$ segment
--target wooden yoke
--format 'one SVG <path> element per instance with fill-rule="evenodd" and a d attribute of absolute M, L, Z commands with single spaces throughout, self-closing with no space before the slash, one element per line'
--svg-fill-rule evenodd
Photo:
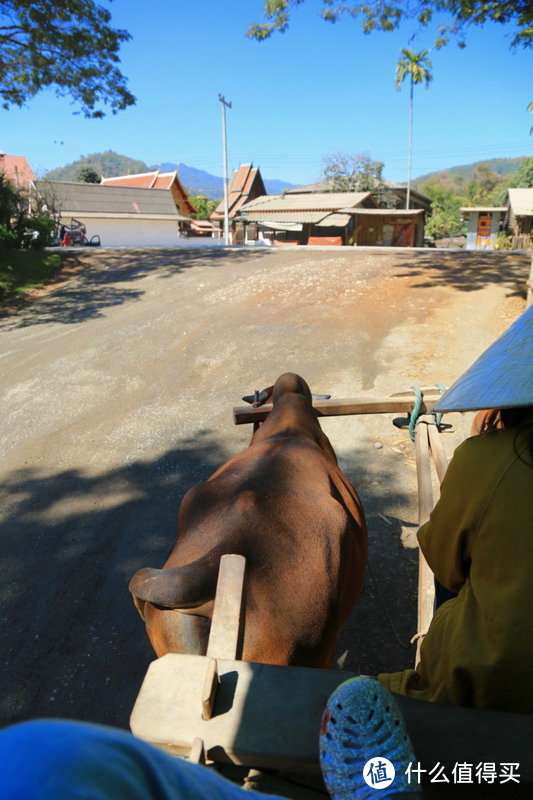
<path fill-rule="evenodd" d="M 318 417 L 369 414 L 380 413 L 411 413 L 415 404 L 415 394 L 412 390 L 381 398 L 361 397 L 340 399 L 318 400 L 313 401 L 313 407 Z M 272 408 L 272 404 L 265 404 L 255 408 L 250 406 L 238 407 L 233 408 L 234 422 L 238 425 L 264 421 Z M 441 394 L 436 387 L 422 388 L 423 398 L 421 413 L 428 413 L 440 398 Z"/>

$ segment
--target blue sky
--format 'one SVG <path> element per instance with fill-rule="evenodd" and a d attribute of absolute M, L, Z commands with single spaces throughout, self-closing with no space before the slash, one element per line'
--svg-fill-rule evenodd
<path fill-rule="evenodd" d="M 166 161 L 182 162 L 217 175 L 222 175 L 220 91 L 234 105 L 227 113 L 229 168 L 252 161 L 267 179 L 279 178 L 296 184 L 319 180 L 324 156 L 340 149 L 353 153 L 366 152 L 385 163 L 384 177 L 397 181 L 406 181 L 408 129 L 408 86 L 399 92 L 394 89 L 395 64 L 404 45 L 418 50 L 431 46 L 431 35 L 423 32 L 409 45 L 410 29 L 364 36 L 357 22 L 347 18 L 333 26 L 317 17 L 320 0 L 308 0 L 294 12 L 290 30 L 261 43 L 245 39 L 245 27 L 261 18 L 262 0 L 209 0 L 196 4 L 174 0 L 116 0 L 111 5 L 114 26 L 128 29 L 134 38 L 122 48 L 122 68 L 137 99 L 136 107 L 98 121 L 73 115 L 69 100 L 45 91 L 32 100 L 26 109 L 0 110 L 0 148 L 10 154 L 25 155 L 39 174 L 94 152 L 109 149 L 154 164 Z M 498 24 L 471 30 L 464 51 L 454 45 L 430 54 L 434 77 L 430 87 L 415 89 L 413 176 L 482 159 L 533 155 L 533 138 L 529 133 L 533 118 L 525 109 L 533 97 L 533 50 L 509 51 L 509 31 Z"/>

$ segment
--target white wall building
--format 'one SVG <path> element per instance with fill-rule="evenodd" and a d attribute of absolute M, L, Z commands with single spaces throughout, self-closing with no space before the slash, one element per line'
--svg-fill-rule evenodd
<path fill-rule="evenodd" d="M 86 229 L 86 237 L 90 241 L 93 236 L 99 236 L 102 247 L 165 247 L 178 245 L 178 225 L 179 215 L 170 190 L 116 186 L 105 186 L 98 184 L 37 180 L 32 184 L 32 191 L 37 193 L 40 202 L 46 205 L 49 212 L 53 213 L 59 224 L 69 226 L 72 219 L 82 222 Z"/>

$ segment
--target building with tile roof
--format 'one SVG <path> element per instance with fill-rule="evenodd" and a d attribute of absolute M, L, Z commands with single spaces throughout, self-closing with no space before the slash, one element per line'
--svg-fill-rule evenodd
<path fill-rule="evenodd" d="M 228 186 L 228 211 L 230 220 L 234 219 L 244 204 L 267 194 L 259 168 L 254 168 L 252 164 L 244 164 L 234 171 Z M 220 222 L 224 220 L 225 200 L 222 199 L 215 210 L 210 217 L 211 220 Z"/>
<path fill-rule="evenodd" d="M 236 220 L 234 235 L 234 243 L 262 238 L 303 244 L 307 244 L 310 237 L 314 239 L 336 239 L 338 243 L 346 244 L 350 242 L 354 229 L 353 217 L 348 213 L 339 213 L 341 209 L 351 209 L 357 207 L 374 208 L 378 205 L 370 192 L 359 192 L 337 193 L 332 192 L 292 193 L 287 192 L 279 195 L 268 195 L 249 202 L 242 206 L 240 215 Z"/>
<path fill-rule="evenodd" d="M 191 202 L 185 189 L 179 179 L 177 171 L 162 173 L 158 169 L 150 172 L 114 177 L 102 178 L 101 185 L 110 186 L 120 186 L 134 188 L 139 188 L 169 190 L 171 191 L 179 214 L 185 217 L 190 217 L 196 210 Z"/>
<path fill-rule="evenodd" d="M 157 246 L 177 246 L 179 215 L 170 189 L 139 188 L 128 186 L 104 186 L 100 184 L 36 180 L 32 182 L 30 195 L 34 197 L 34 202 L 40 202 L 55 217 L 59 225 L 70 225 L 72 219 L 82 222 L 85 227 L 88 241 L 95 235 L 99 235 L 102 246 L 138 247 Z"/>
<path fill-rule="evenodd" d="M 407 191 L 407 186 L 387 180 L 383 180 L 383 192 L 387 200 L 391 200 L 398 209 L 405 208 Z M 284 191 L 284 194 L 302 194 L 332 192 L 333 180 L 325 180 L 316 183 L 297 187 L 292 187 Z M 422 209 L 429 213 L 431 209 L 431 199 L 411 187 L 410 194 L 410 209 Z M 381 200 L 380 195 L 375 192 L 373 193 L 377 200 Z"/>
<path fill-rule="evenodd" d="M 27 159 L 23 156 L 12 156 L 0 151 L 0 174 L 4 174 L 8 181 L 18 188 L 27 191 L 29 190 L 30 181 L 35 179 L 34 173 Z"/>

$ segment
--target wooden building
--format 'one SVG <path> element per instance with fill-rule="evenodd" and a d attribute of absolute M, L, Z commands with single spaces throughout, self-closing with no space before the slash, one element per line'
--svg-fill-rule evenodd
<path fill-rule="evenodd" d="M 228 216 L 231 221 L 239 214 L 241 209 L 244 204 L 267 194 L 259 168 L 254 168 L 252 163 L 239 166 L 233 173 L 228 186 Z M 220 223 L 223 222 L 225 213 L 225 199 L 223 198 L 210 216 L 211 221 Z"/>
<path fill-rule="evenodd" d="M 508 211 L 507 226 L 512 237 L 514 249 L 524 250 L 533 249 L 533 188 L 510 188 L 507 193 L 506 200 L 506 206 Z"/>

